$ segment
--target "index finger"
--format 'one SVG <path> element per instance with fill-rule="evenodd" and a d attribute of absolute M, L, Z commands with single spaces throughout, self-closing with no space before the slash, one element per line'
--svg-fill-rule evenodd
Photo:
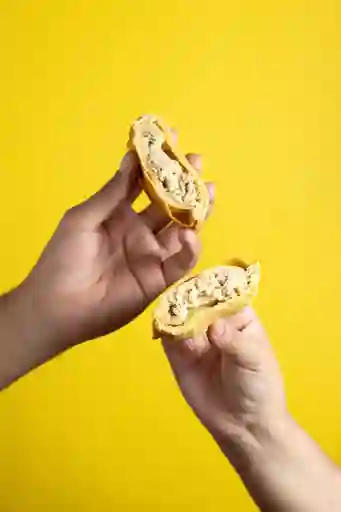
<path fill-rule="evenodd" d="M 134 201 L 140 193 L 142 189 L 140 181 L 140 176 L 141 170 L 137 156 L 134 151 L 128 151 L 124 157 L 119 168 L 112 179 L 101 189 L 78 207 L 83 211 L 88 220 L 95 225 L 100 224 L 108 218 L 121 201 L 126 200 L 130 202 Z"/>

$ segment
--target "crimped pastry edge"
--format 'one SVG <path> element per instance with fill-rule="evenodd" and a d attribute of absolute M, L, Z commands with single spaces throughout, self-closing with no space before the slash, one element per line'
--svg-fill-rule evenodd
<path fill-rule="evenodd" d="M 260 276 L 260 264 L 257 262 L 248 266 L 239 264 L 233 265 L 227 265 L 205 269 L 204 271 L 213 271 L 218 268 L 223 268 L 237 266 L 245 270 L 249 269 L 251 272 L 251 282 L 247 291 L 227 301 L 214 306 L 209 306 L 199 307 L 191 317 L 189 321 L 185 321 L 184 325 L 178 326 L 171 326 L 165 323 L 158 316 L 159 306 L 154 310 L 153 321 L 153 338 L 157 339 L 163 336 L 174 338 L 176 340 L 182 340 L 191 338 L 207 330 L 210 325 L 219 319 L 235 314 L 251 304 L 253 298 L 257 295 Z M 173 289 L 179 287 L 183 283 L 201 274 L 201 272 L 192 276 L 183 279 L 167 290 L 164 294 L 168 293 Z"/>
<path fill-rule="evenodd" d="M 206 219 L 210 201 L 208 191 L 206 186 L 200 178 L 198 173 L 185 157 L 177 149 L 172 141 L 172 135 L 170 129 L 163 120 L 153 115 L 148 115 L 144 116 L 140 116 L 132 125 L 129 133 L 128 148 L 135 151 L 139 159 L 142 172 L 141 180 L 143 188 L 152 202 L 157 203 L 165 212 L 170 219 L 178 223 L 184 227 L 199 229 Z M 165 136 L 165 143 L 168 148 L 180 165 L 193 175 L 196 182 L 199 187 L 202 200 L 198 207 L 180 207 L 177 202 L 172 202 L 170 198 L 158 187 L 156 180 L 153 179 L 144 165 L 143 158 L 139 148 L 138 139 L 139 135 L 136 130 L 137 123 L 142 119 L 147 117 L 152 122 L 156 123 L 158 127 L 162 130 Z"/>

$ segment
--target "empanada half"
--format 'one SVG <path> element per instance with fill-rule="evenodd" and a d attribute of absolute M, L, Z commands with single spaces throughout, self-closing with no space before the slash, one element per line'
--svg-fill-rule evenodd
<path fill-rule="evenodd" d="M 153 325 L 154 337 L 158 338 L 162 335 L 167 335 L 180 339 L 186 339 L 206 330 L 213 322 L 220 318 L 236 313 L 251 303 L 253 297 L 257 294 L 260 277 L 260 266 L 258 262 L 249 266 L 220 266 L 205 270 L 199 274 L 182 280 L 165 292 L 161 297 L 158 305 L 154 312 Z"/>
<path fill-rule="evenodd" d="M 195 228 L 200 226 L 207 216 L 210 201 L 207 187 L 200 178 L 198 173 L 182 154 L 175 147 L 170 129 L 157 117 L 150 115 L 144 115 L 136 120 L 131 127 L 128 147 L 135 150 L 138 156 L 143 174 L 142 179 L 143 187 L 152 202 L 157 202 L 171 219 L 186 227 Z"/>

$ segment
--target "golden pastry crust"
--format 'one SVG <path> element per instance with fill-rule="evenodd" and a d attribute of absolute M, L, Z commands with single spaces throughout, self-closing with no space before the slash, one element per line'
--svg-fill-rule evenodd
<path fill-rule="evenodd" d="M 249 266 L 223 266 L 212 268 L 192 277 L 184 279 L 172 287 L 163 294 L 154 313 L 153 324 L 154 338 L 158 338 L 164 334 L 178 339 L 186 339 L 206 330 L 211 324 L 220 318 L 236 313 L 251 303 L 253 297 L 257 294 L 260 277 L 260 267 L 259 262 Z"/>
<path fill-rule="evenodd" d="M 151 201 L 158 203 L 170 218 L 185 227 L 198 228 L 206 219 L 210 202 L 207 187 L 200 178 L 197 171 L 193 168 L 187 160 L 174 146 L 170 129 L 157 117 L 150 115 L 146 115 L 137 119 L 133 124 L 130 131 L 128 147 L 136 151 L 139 159 L 142 171 L 142 184 Z"/>

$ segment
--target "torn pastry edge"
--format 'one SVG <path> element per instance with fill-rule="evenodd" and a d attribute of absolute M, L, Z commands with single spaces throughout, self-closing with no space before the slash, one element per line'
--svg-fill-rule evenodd
<path fill-rule="evenodd" d="M 172 326 L 165 324 L 156 316 L 159 306 L 155 308 L 153 316 L 152 329 L 153 339 L 158 339 L 165 336 L 179 341 L 193 337 L 198 334 L 207 330 L 210 325 L 219 319 L 235 314 L 251 304 L 253 298 L 257 295 L 259 286 L 260 276 L 260 263 L 258 262 L 248 265 L 240 260 L 232 260 L 238 264 L 230 265 L 223 265 L 206 269 L 192 276 L 186 277 L 181 280 L 165 291 L 163 295 L 165 295 L 173 289 L 178 287 L 194 277 L 198 277 L 202 272 L 213 271 L 217 268 L 237 266 L 251 272 L 251 281 L 247 290 L 243 292 L 240 296 L 235 296 L 231 299 L 213 306 L 205 306 L 197 308 L 193 313 L 193 318 L 188 322 L 180 326 Z"/>
<path fill-rule="evenodd" d="M 178 223 L 184 227 L 199 229 L 207 217 L 210 201 L 208 190 L 195 168 L 190 164 L 186 158 L 176 147 L 172 140 L 172 134 L 170 129 L 163 120 L 153 115 L 145 115 L 139 117 L 131 126 L 127 145 L 128 149 L 136 151 L 142 172 L 141 181 L 143 188 L 152 202 L 158 203 L 170 219 Z M 197 207 L 185 206 L 182 207 L 175 202 L 172 204 L 167 196 L 160 191 L 157 181 L 152 178 L 148 169 L 146 169 L 143 162 L 144 158 L 140 151 L 137 139 L 141 136 L 136 132 L 136 126 L 139 121 L 147 117 L 159 127 L 163 131 L 165 138 L 164 144 L 168 147 L 175 159 L 186 171 L 192 174 L 200 192 L 201 201 Z"/>

